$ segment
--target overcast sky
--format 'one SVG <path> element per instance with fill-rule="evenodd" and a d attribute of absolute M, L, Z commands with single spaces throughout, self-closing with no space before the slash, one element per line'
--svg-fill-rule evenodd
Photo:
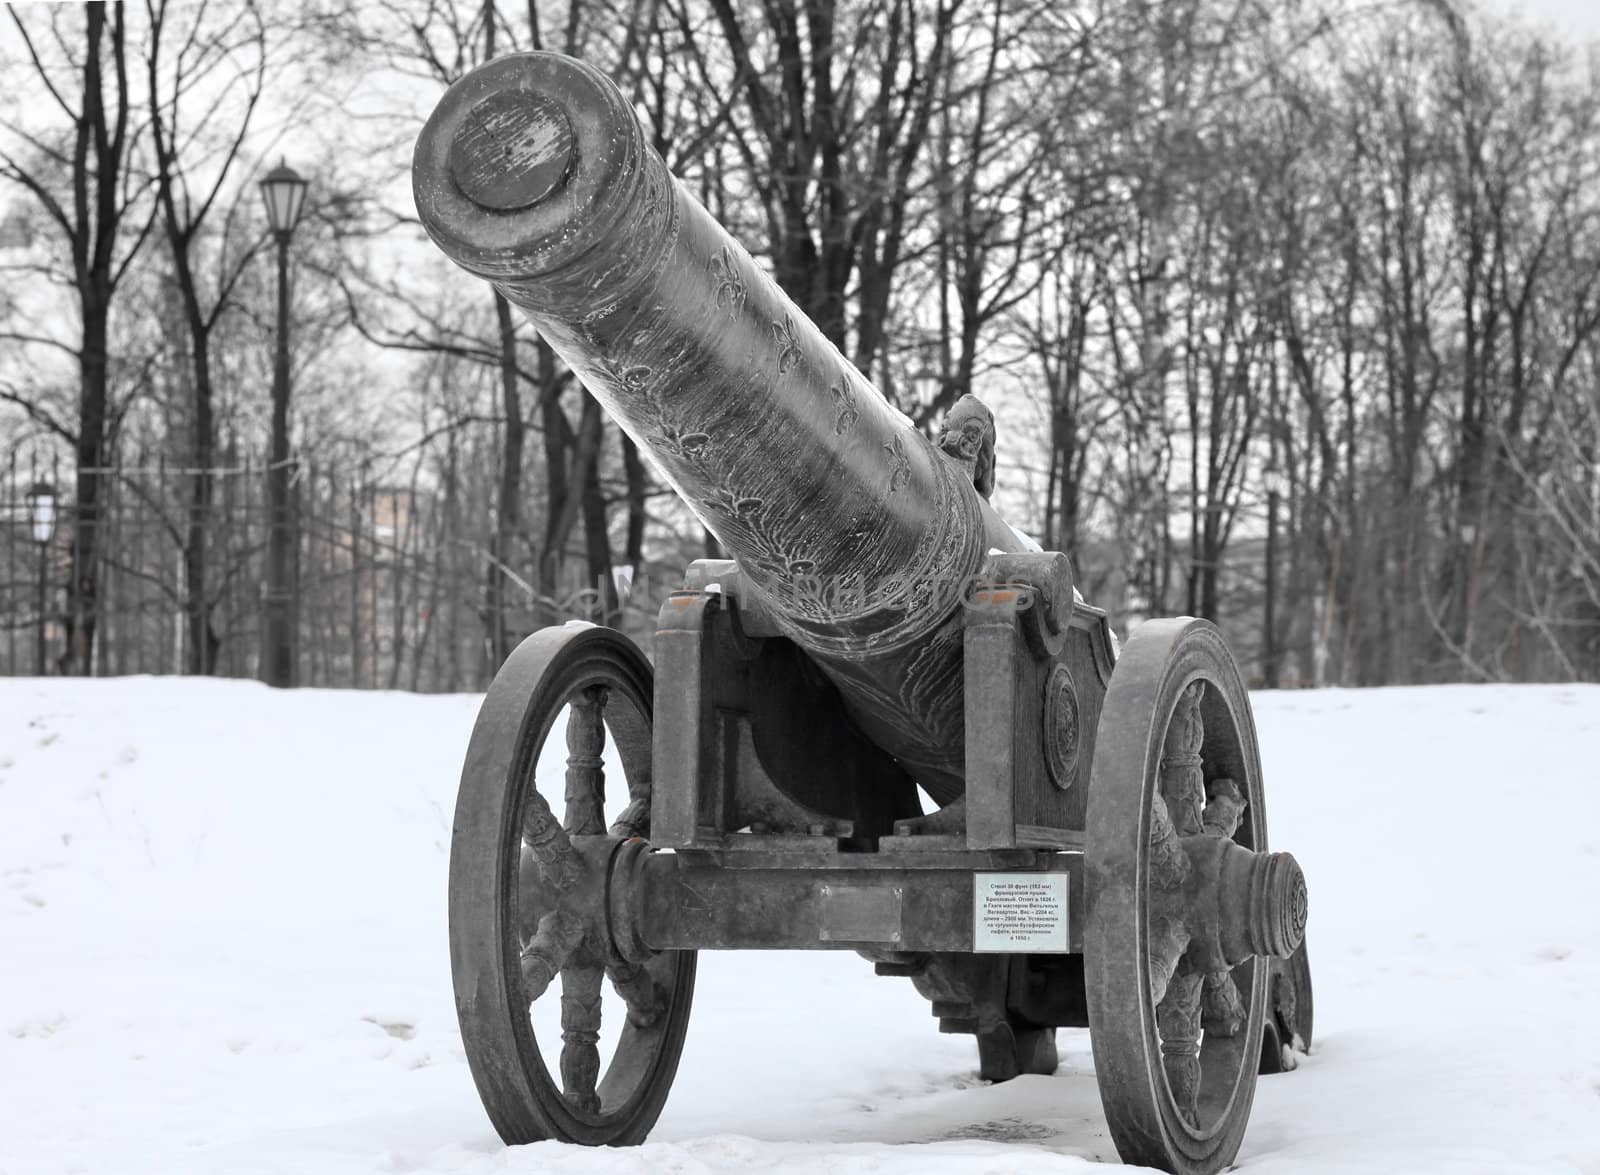
<path fill-rule="evenodd" d="M 1600 40 L 1600 0 L 1490 0 L 1486 7 L 1520 12 L 1532 22 L 1549 26 L 1563 36 L 1569 43 L 1578 44 Z"/>

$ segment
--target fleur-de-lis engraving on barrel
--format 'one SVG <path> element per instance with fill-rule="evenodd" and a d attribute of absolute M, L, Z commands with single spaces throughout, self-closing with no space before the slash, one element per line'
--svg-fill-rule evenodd
<path fill-rule="evenodd" d="M 667 423 L 662 426 L 660 437 L 663 447 L 674 455 L 688 460 L 697 461 L 702 458 L 711 441 L 710 435 L 701 431 L 683 431 L 679 425 Z"/>
<path fill-rule="evenodd" d="M 891 495 L 897 493 L 910 479 L 912 471 L 904 440 L 901 436 L 896 435 L 891 441 L 884 444 L 883 448 L 890 456 L 891 465 L 887 489 L 887 493 Z"/>
<path fill-rule="evenodd" d="M 856 402 L 856 394 L 847 376 L 829 386 L 829 390 L 834 402 L 835 410 L 834 435 L 842 436 L 854 426 L 861 413 Z"/>
<path fill-rule="evenodd" d="M 715 297 L 717 306 L 725 312 L 730 320 L 736 320 L 743 310 L 747 295 L 746 287 L 730 246 L 725 245 L 712 256 L 711 267 L 716 286 Z"/>
<path fill-rule="evenodd" d="M 777 370 L 780 375 L 786 374 L 799 363 L 802 357 L 802 350 L 797 336 L 794 319 L 786 314 L 781 322 L 775 321 L 771 324 L 771 331 L 777 350 Z"/>
<path fill-rule="evenodd" d="M 622 389 L 634 393 L 648 391 L 652 370 L 648 365 L 636 364 L 630 365 L 616 359 L 608 357 L 600 360 L 599 365 L 603 372 Z"/>
<path fill-rule="evenodd" d="M 732 518 L 748 526 L 756 523 L 763 505 L 763 498 L 741 494 L 734 486 L 725 483 L 715 487 L 713 492 L 700 500 L 705 507 L 718 513 Z"/>

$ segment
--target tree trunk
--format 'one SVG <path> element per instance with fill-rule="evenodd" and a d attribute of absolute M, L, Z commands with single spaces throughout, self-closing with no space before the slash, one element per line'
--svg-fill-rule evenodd
<path fill-rule="evenodd" d="M 98 611 L 98 530 L 101 475 L 105 454 L 108 384 L 107 327 L 108 305 L 92 291 L 83 291 L 83 349 L 80 361 L 81 388 L 77 447 L 76 502 L 74 513 L 65 647 L 57 663 L 62 674 L 90 675 Z"/>
<path fill-rule="evenodd" d="M 558 580 L 563 558 L 564 535 L 557 537 L 557 523 L 566 508 L 569 495 L 567 464 L 568 439 L 571 429 L 560 403 L 561 389 L 556 377 L 555 354 L 542 336 L 536 345 L 540 388 L 540 407 L 546 476 L 546 513 L 543 544 L 539 554 L 537 574 L 538 608 L 541 624 L 556 624 L 563 620 L 555 603 L 558 592 Z"/>
<path fill-rule="evenodd" d="M 511 578 L 508 570 L 517 564 L 517 543 L 521 528 L 522 467 L 526 431 L 521 407 L 515 326 L 506 300 L 498 293 L 494 293 L 500 351 L 500 381 L 504 421 L 495 533 L 492 543 L 488 577 L 489 635 L 493 661 L 496 669 L 511 652 L 513 637 L 508 621 Z"/>

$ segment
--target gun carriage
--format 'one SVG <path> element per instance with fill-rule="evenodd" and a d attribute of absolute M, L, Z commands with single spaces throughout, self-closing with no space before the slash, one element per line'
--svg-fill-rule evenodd
<path fill-rule="evenodd" d="M 1235 1157 L 1260 1069 L 1275 1068 L 1290 1037 L 1310 1038 L 1304 878 L 1290 855 L 1268 851 L 1259 754 L 1246 689 L 1215 627 L 1190 617 L 1143 623 L 1119 656 L 1103 613 L 1075 598 L 1067 557 L 1033 548 L 992 510 L 993 424 L 976 401 L 957 406 L 936 446 L 897 413 L 667 171 L 617 88 L 590 67 L 553 53 L 496 59 L 450 88 L 416 145 L 413 187 L 424 226 L 446 254 L 517 304 L 734 558 L 696 563 L 661 609 L 652 665 L 632 642 L 612 629 L 567 625 L 529 636 L 494 678 L 471 737 L 456 811 L 450 866 L 450 958 L 466 1053 L 489 1116 L 507 1142 L 638 1143 L 659 1116 L 683 1046 L 699 949 L 851 949 L 916 986 L 946 1031 L 974 1034 L 984 1078 L 1055 1071 L 1057 1026 L 1088 1026 L 1110 1134 L 1124 1159 L 1181 1173 L 1216 1172 Z M 534 784 L 541 749 L 557 733 L 566 740 L 564 812 L 556 813 Z M 529 1008 L 560 991 L 560 1060 L 546 1062 Z M 600 1055 L 602 987 L 609 980 L 624 1014 L 609 1064 Z M 920 811 L 918 785 L 938 807 Z"/>

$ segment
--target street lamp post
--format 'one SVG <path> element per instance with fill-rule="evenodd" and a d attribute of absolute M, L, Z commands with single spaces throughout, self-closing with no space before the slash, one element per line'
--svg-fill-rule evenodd
<path fill-rule="evenodd" d="M 290 240 L 301 213 L 308 183 L 282 162 L 259 182 L 277 247 L 278 299 L 270 446 L 267 482 L 269 529 L 264 604 L 261 679 L 272 686 L 289 687 L 295 684 L 295 649 L 293 615 L 293 535 L 289 496 L 291 477 L 288 431 L 288 412 L 290 392 L 289 353 L 289 297 L 288 260 Z"/>
<path fill-rule="evenodd" d="M 1284 475 L 1274 462 L 1269 464 L 1264 471 L 1263 478 L 1267 494 L 1267 522 L 1265 560 L 1265 581 L 1263 627 L 1264 649 L 1262 663 L 1264 688 L 1277 689 L 1280 685 L 1275 613 L 1277 589 L 1277 534 L 1279 501 L 1284 485 Z"/>
<path fill-rule="evenodd" d="M 37 618 L 36 675 L 44 677 L 46 670 L 46 612 L 48 588 L 48 551 L 56 520 L 56 491 L 50 483 L 40 481 L 33 484 L 27 494 L 32 538 L 39 548 L 36 614 Z"/>
<path fill-rule="evenodd" d="M 943 387 L 943 377 L 937 369 L 925 366 L 911 374 L 908 378 L 913 402 L 912 409 L 919 414 L 924 414 L 936 402 Z"/>

